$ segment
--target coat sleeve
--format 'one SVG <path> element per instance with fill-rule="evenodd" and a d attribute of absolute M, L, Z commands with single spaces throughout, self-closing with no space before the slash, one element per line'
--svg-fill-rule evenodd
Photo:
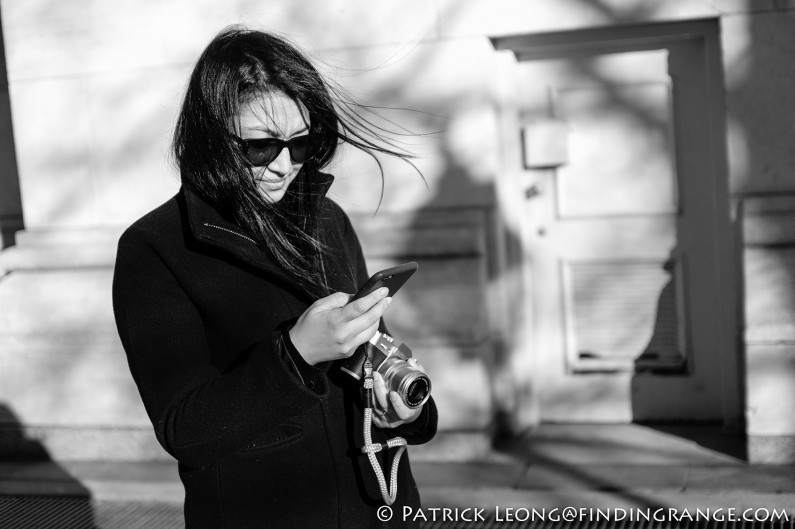
<path fill-rule="evenodd" d="M 420 416 L 411 423 L 399 426 L 392 429 L 395 434 L 405 438 L 409 444 L 423 444 L 431 440 L 436 434 L 438 422 L 438 412 L 432 396 L 424 405 Z M 360 242 L 348 217 L 343 213 L 344 219 L 346 248 L 353 250 L 352 260 L 356 265 L 357 284 L 361 285 L 369 278 L 365 260 Z M 382 317 L 379 327 L 380 332 L 390 333 Z"/>
<path fill-rule="evenodd" d="M 251 344 L 235 366 L 222 374 L 210 364 L 210 352 L 201 315 L 144 233 L 130 229 L 120 238 L 113 282 L 113 308 L 120 337 L 134 378 L 160 444 L 175 458 L 188 466 L 201 467 L 252 442 L 315 405 L 320 396 L 304 387 L 275 348 L 279 330 L 266 330 L 260 342 Z"/>

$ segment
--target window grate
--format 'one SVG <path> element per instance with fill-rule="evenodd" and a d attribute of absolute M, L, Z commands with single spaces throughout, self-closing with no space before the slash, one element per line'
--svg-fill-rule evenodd
<path fill-rule="evenodd" d="M 795 520 L 757 521 L 718 521 L 714 520 L 650 521 L 643 520 L 639 521 L 622 520 L 574 521 L 504 521 L 496 520 L 493 516 L 483 521 L 474 522 L 450 521 L 444 521 L 428 522 L 423 525 L 423 529 L 795 529 Z"/>
<path fill-rule="evenodd" d="M 184 529 L 182 505 L 172 503 L 91 501 L 87 498 L 22 497 L 6 496 L 0 498 L 0 528 L 5 529 L 178 529 Z"/>
<path fill-rule="evenodd" d="M 184 529 L 182 505 L 174 503 L 92 501 L 87 498 L 0 496 L 0 528 L 5 529 Z M 647 521 L 611 520 L 584 521 L 558 522 L 536 520 L 520 521 L 509 521 L 497 520 L 493 514 L 482 521 L 469 522 L 459 521 L 429 521 L 423 524 L 423 529 L 795 529 L 795 519 L 766 522 L 689 520 L 664 522 Z"/>

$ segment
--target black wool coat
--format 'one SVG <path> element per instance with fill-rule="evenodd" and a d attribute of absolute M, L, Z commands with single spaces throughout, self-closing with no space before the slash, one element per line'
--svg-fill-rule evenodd
<path fill-rule="evenodd" d="M 293 283 L 252 239 L 189 189 L 184 187 L 177 195 L 130 226 L 120 238 L 113 282 L 113 303 L 117 326 L 130 368 L 160 444 L 179 462 L 179 474 L 185 488 L 186 528 L 257 528 L 274 527 L 329 528 L 404 527 L 399 515 L 404 505 L 418 508 L 421 500 L 405 453 L 400 463 L 398 495 L 391 524 L 379 522 L 375 511 L 382 503 L 377 481 L 365 455 L 361 455 L 363 415 L 359 388 L 333 364 L 307 365 L 291 346 L 286 329 L 314 300 Z M 334 290 L 353 293 L 367 276 L 361 247 L 346 214 L 328 198 L 322 210 L 321 238 L 331 249 L 328 269 Z M 438 414 L 432 399 L 415 422 L 390 430 L 372 429 L 375 443 L 401 434 L 412 444 L 425 443 L 435 435 Z"/>

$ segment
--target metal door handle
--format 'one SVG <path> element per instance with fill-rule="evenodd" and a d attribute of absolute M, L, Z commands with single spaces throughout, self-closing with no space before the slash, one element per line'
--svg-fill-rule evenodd
<path fill-rule="evenodd" d="M 539 184 L 533 184 L 525 190 L 525 195 L 528 200 L 538 196 L 543 193 L 543 187 Z"/>

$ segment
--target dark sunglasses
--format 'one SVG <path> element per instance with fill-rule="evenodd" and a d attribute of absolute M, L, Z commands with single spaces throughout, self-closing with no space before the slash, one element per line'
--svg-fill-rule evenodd
<path fill-rule="evenodd" d="M 252 139 L 244 139 L 234 136 L 244 154 L 248 159 L 252 166 L 258 167 L 268 165 L 278 157 L 285 147 L 288 149 L 291 160 L 295 163 L 304 163 L 313 156 L 314 138 L 312 134 L 306 134 L 287 140 L 283 140 L 274 138 Z"/>

